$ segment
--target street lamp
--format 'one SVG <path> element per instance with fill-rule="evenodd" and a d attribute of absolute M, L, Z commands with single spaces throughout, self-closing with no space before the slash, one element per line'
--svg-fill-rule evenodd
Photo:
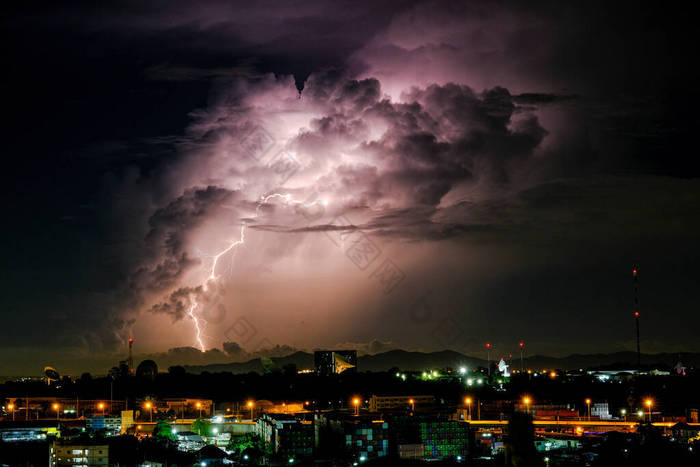
<path fill-rule="evenodd" d="M 623 420 L 627 421 L 626 420 L 626 412 L 627 414 L 626 408 L 625 410 L 624 408 L 620 410 L 621 416 L 622 414 Z"/>
<path fill-rule="evenodd" d="M 202 418 L 202 406 L 201 402 L 196 402 L 195 406 L 196 404 L 197 409 L 199 409 L 199 418 Z"/>
<path fill-rule="evenodd" d="M 468 411 L 468 420 L 472 421 L 471 420 L 471 408 L 472 400 L 470 397 L 466 397 L 465 400 L 465 404 L 467 405 Z"/>
<path fill-rule="evenodd" d="M 588 420 L 589 422 L 591 418 L 590 413 L 590 409 L 591 399 L 586 397 L 585 402 L 587 406 L 587 410 Z"/>
<path fill-rule="evenodd" d="M 98 408 L 102 411 L 102 415 L 104 419 L 105 413 L 104 408 L 105 410 L 105 404 L 101 402 L 98 404 Z"/>
<path fill-rule="evenodd" d="M 651 409 L 653 404 L 653 400 L 649 398 L 645 400 L 645 405 L 646 405 L 648 409 L 649 420 L 650 424 L 652 420 L 652 414 Z"/>
<path fill-rule="evenodd" d="M 411 398 L 409 399 L 409 403 L 411 406 L 411 411 L 414 411 L 414 404 L 415 402 L 413 398 Z"/>
<path fill-rule="evenodd" d="M 252 421 L 254 419 L 253 414 L 254 402 L 252 401 L 248 401 L 247 405 L 250 410 L 250 417 Z"/>
<path fill-rule="evenodd" d="M 531 402 L 531 399 L 527 396 L 526 395 L 523 399 L 523 403 L 524 403 L 526 407 L 526 411 L 529 415 L 529 406 Z"/>
<path fill-rule="evenodd" d="M 521 372 L 525 371 L 524 370 L 524 355 L 523 357 L 524 351 L 524 343 L 522 340 L 519 344 L 520 350 L 521 368 Z"/>
<path fill-rule="evenodd" d="M 490 355 L 491 343 L 489 342 L 486 343 L 487 353 L 487 360 L 488 374 L 490 377 L 491 368 Z"/>
<path fill-rule="evenodd" d="M 358 416 L 359 416 L 359 406 L 360 402 L 359 398 L 355 397 L 352 402 L 355 408 L 355 415 Z"/>
<path fill-rule="evenodd" d="M 60 414 L 59 409 L 60 407 L 58 403 L 54 403 L 52 406 L 52 407 L 56 412 L 56 417 L 57 421 L 59 420 L 59 416 Z"/>
<path fill-rule="evenodd" d="M 10 403 L 7 407 L 10 412 L 12 413 L 12 417 L 13 421 L 15 421 L 15 417 L 14 404 Z"/>
<path fill-rule="evenodd" d="M 150 402 L 146 402 L 145 404 L 145 408 L 149 409 L 150 418 L 150 422 L 152 422 L 152 403 Z"/>

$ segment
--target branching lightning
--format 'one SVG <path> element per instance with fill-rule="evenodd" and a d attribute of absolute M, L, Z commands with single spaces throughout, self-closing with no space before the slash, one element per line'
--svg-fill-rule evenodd
<path fill-rule="evenodd" d="M 213 256 L 212 262 L 207 279 L 203 282 L 202 291 L 208 291 L 208 282 L 218 280 L 216 273 L 217 265 L 221 257 L 245 243 L 245 237 L 247 226 L 245 221 L 241 226 L 240 232 L 238 240 L 232 242 L 225 248 Z M 327 205 L 327 200 L 318 200 L 310 203 L 294 200 L 290 194 L 275 193 L 266 196 L 262 196 L 256 206 L 254 219 L 258 217 L 261 208 L 272 199 L 280 198 L 284 200 L 285 204 L 298 205 L 302 205 L 308 207 L 319 204 L 325 206 Z M 196 311 L 199 306 L 196 295 L 190 294 L 190 306 L 187 313 L 191 320 L 195 329 L 195 336 L 196 344 L 203 353 L 206 349 L 202 337 L 202 331 L 201 322 L 203 321 Z"/>
<path fill-rule="evenodd" d="M 196 301 L 193 301 L 188 311 L 188 314 L 192 320 L 196 331 L 196 340 L 202 352 L 205 352 L 205 347 L 201 337 L 201 330 L 199 324 L 199 317 L 194 313 L 198 305 Z"/>

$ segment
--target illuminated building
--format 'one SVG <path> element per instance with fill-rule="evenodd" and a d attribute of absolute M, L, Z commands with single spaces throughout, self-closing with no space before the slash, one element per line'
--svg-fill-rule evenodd
<path fill-rule="evenodd" d="M 86 429 L 96 432 L 104 429 L 106 433 L 110 435 L 116 435 L 121 431 L 122 425 L 122 421 L 121 417 L 112 417 L 95 416 L 86 418 Z"/>
<path fill-rule="evenodd" d="M 196 433 L 189 431 L 178 431 L 176 434 L 178 444 L 178 448 L 182 451 L 191 452 L 197 451 L 207 445 L 202 436 Z"/>
<path fill-rule="evenodd" d="M 315 443 L 315 429 L 312 421 L 303 420 L 290 415 L 278 414 L 269 414 L 265 413 L 257 420 L 256 432 L 267 446 L 277 455 L 284 458 L 291 458 L 308 457 L 313 454 Z"/>
<path fill-rule="evenodd" d="M 609 411 L 609 406 L 608 402 L 599 402 L 601 403 L 596 403 L 592 405 L 591 410 L 591 416 L 596 417 L 602 420 L 609 419 L 613 418 Z"/>
<path fill-rule="evenodd" d="M 398 452 L 399 458 L 404 459 L 423 459 L 424 453 L 424 445 L 419 443 L 420 444 L 402 444 L 398 445 Z"/>
<path fill-rule="evenodd" d="M 424 458 L 442 458 L 449 457 L 466 456 L 468 449 L 469 425 L 462 422 L 443 420 L 445 421 L 422 421 L 419 426 L 421 440 L 424 447 Z"/>
<path fill-rule="evenodd" d="M 389 449 L 389 426 L 388 422 L 377 420 L 368 421 L 356 420 L 345 420 L 343 425 L 345 437 L 345 447 L 354 452 L 357 457 L 368 459 L 387 456 Z"/>
<path fill-rule="evenodd" d="M 327 376 L 344 372 L 353 372 L 357 370 L 357 352 L 354 350 L 334 350 L 330 351 L 318 351 L 314 352 L 314 358 L 316 373 L 322 376 Z"/>
<path fill-rule="evenodd" d="M 52 467 L 73 466 L 86 466 L 90 467 L 109 466 L 109 446 L 105 444 L 95 444 L 75 443 L 59 441 L 55 441 L 51 446 L 49 450 L 50 461 L 49 465 Z"/>
<path fill-rule="evenodd" d="M 538 452 L 547 452 L 561 450 L 571 450 L 580 449 L 582 445 L 581 441 L 577 439 L 564 439 L 552 437 L 545 437 L 542 439 L 535 439 L 535 446 Z"/>
<path fill-rule="evenodd" d="M 48 438 L 58 436 L 59 432 L 58 427 L 58 422 L 55 420 L 41 420 L 33 421 L 11 421 L 0 423 L 0 439 L 4 442 L 18 442 L 44 440 Z"/>

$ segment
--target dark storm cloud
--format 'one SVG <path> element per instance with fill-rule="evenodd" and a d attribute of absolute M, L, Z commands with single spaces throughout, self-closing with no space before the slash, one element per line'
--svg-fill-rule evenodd
<path fill-rule="evenodd" d="M 473 227 L 459 224 L 458 218 L 449 218 L 456 210 L 437 209 L 445 194 L 465 183 L 510 184 L 513 169 L 528 162 L 547 133 L 535 115 L 520 108 L 506 89 L 498 87 L 478 93 L 463 85 L 450 84 L 410 90 L 401 104 L 382 98 L 377 80 L 349 80 L 332 73 L 311 76 L 303 96 L 324 103 L 327 115 L 313 120 L 310 129 L 302 131 L 290 145 L 296 149 L 324 156 L 321 163 L 327 166 L 320 178 L 326 192 L 335 192 L 346 198 L 345 205 L 352 209 L 373 208 L 383 203 L 392 203 L 397 206 L 392 210 L 382 209 L 375 219 L 358 226 L 314 225 L 301 227 L 266 225 L 253 225 L 254 229 L 291 233 L 340 230 L 357 228 L 375 230 L 383 234 L 409 238 L 447 238 L 471 231 Z M 337 152 L 338 145 L 348 146 L 365 155 L 354 164 L 337 162 L 332 155 L 325 156 L 326 151 Z M 368 125 L 382 127 L 382 135 L 372 138 Z"/>
<path fill-rule="evenodd" d="M 151 228 L 145 240 L 155 246 L 163 246 L 169 255 L 181 253 L 184 241 L 183 235 L 189 230 L 208 217 L 214 210 L 219 209 L 223 203 L 231 202 L 233 195 L 231 191 L 218 187 L 210 186 L 203 189 L 190 189 L 176 199 L 172 201 L 165 207 L 157 210 L 148 221 Z"/>
<path fill-rule="evenodd" d="M 522 93 L 513 96 L 513 101 L 519 104 L 526 105 L 541 105 L 552 104 L 576 100 L 581 96 L 564 94 L 562 95 L 550 93 Z"/>
<path fill-rule="evenodd" d="M 138 290 L 159 291 L 172 286 L 192 267 L 200 264 L 200 260 L 188 257 L 188 252 L 183 249 L 188 234 L 211 216 L 221 211 L 223 204 L 231 202 L 235 199 L 236 194 L 226 189 L 210 186 L 205 188 L 195 188 L 186 190 L 184 194 L 172 201 L 166 206 L 155 211 L 149 220 L 150 229 L 145 239 L 150 255 L 157 258 L 154 265 L 142 266 L 135 271 L 130 279 L 133 288 Z"/>
<path fill-rule="evenodd" d="M 4 341 L 13 354 L 30 338 L 56 344 L 57 348 L 107 351 L 130 332 L 142 312 L 150 309 L 181 322 L 190 297 L 210 301 L 191 277 L 208 263 L 194 248 L 234 240 L 243 221 L 257 232 L 307 234 L 348 229 L 323 219 L 310 224 L 298 210 L 280 203 L 255 210 L 260 197 L 288 184 L 295 199 L 306 200 L 312 190 L 332 197 L 326 215 L 349 214 L 352 226 L 380 239 L 495 244 L 532 250 L 508 264 L 512 271 L 532 267 L 528 285 L 543 291 L 555 273 L 534 268 L 544 248 L 565 264 L 586 244 L 601 265 L 591 271 L 620 268 L 640 259 L 674 273 L 657 281 L 676 310 L 688 309 L 690 294 L 673 283 L 691 284 L 697 277 L 697 246 L 692 243 L 700 166 L 692 155 L 697 131 L 697 77 L 687 51 L 697 40 L 693 16 L 667 6 L 620 2 L 565 3 L 551 0 L 518 5 L 504 2 L 373 2 L 256 2 L 128 2 L 113 6 L 82 2 L 15 5 L 2 20 L 8 66 L 3 78 L 11 120 L 5 128 L 6 179 L 2 199 L 9 227 L 4 230 L 3 317 L 12 331 Z M 270 167 L 246 156 L 239 143 L 254 122 L 269 125 L 286 149 L 298 153 L 300 165 L 287 183 Z M 499 289 L 505 282 L 493 281 L 479 288 L 491 292 L 471 302 L 463 296 L 450 297 L 467 311 L 482 307 L 506 322 L 519 303 L 506 302 Z M 525 293 L 522 302 L 558 307 L 577 292 L 562 282 L 556 301 Z M 278 259 L 297 253 L 298 242 L 289 238 L 262 250 Z M 314 118 L 290 129 L 279 121 L 305 111 Z M 668 342 L 674 325 L 660 321 L 653 324 Z M 664 249 L 683 254 L 683 260 L 662 259 Z M 603 301 L 617 293 L 598 283 Z M 36 329 L 28 325 L 48 317 L 51 325 Z M 665 296 L 659 292 L 652 303 L 661 309 Z M 609 316 L 613 307 L 605 305 L 596 316 Z M 286 92 L 289 80 L 303 93 Z"/>
<path fill-rule="evenodd" d="M 169 295 L 167 301 L 153 305 L 150 311 L 153 313 L 157 313 L 167 315 L 174 321 L 178 321 L 184 318 L 190 306 L 190 294 L 197 294 L 201 292 L 201 287 L 196 287 L 194 288 L 180 288 L 173 292 Z"/>

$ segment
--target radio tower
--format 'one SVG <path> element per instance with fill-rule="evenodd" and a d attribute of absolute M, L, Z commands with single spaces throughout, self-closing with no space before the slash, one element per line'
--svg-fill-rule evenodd
<path fill-rule="evenodd" d="M 640 343 L 639 320 L 639 312 L 638 289 L 638 272 L 635 267 L 633 270 L 633 279 L 634 297 L 633 302 L 634 312 L 636 327 L 636 334 L 637 356 L 637 366 L 638 372 L 641 368 L 641 360 Z"/>
<path fill-rule="evenodd" d="M 133 348 L 133 338 L 130 337 L 128 341 L 128 347 L 129 351 L 128 358 L 128 362 L 129 374 L 133 373 L 134 372 L 133 365 L 132 346 Z"/>

